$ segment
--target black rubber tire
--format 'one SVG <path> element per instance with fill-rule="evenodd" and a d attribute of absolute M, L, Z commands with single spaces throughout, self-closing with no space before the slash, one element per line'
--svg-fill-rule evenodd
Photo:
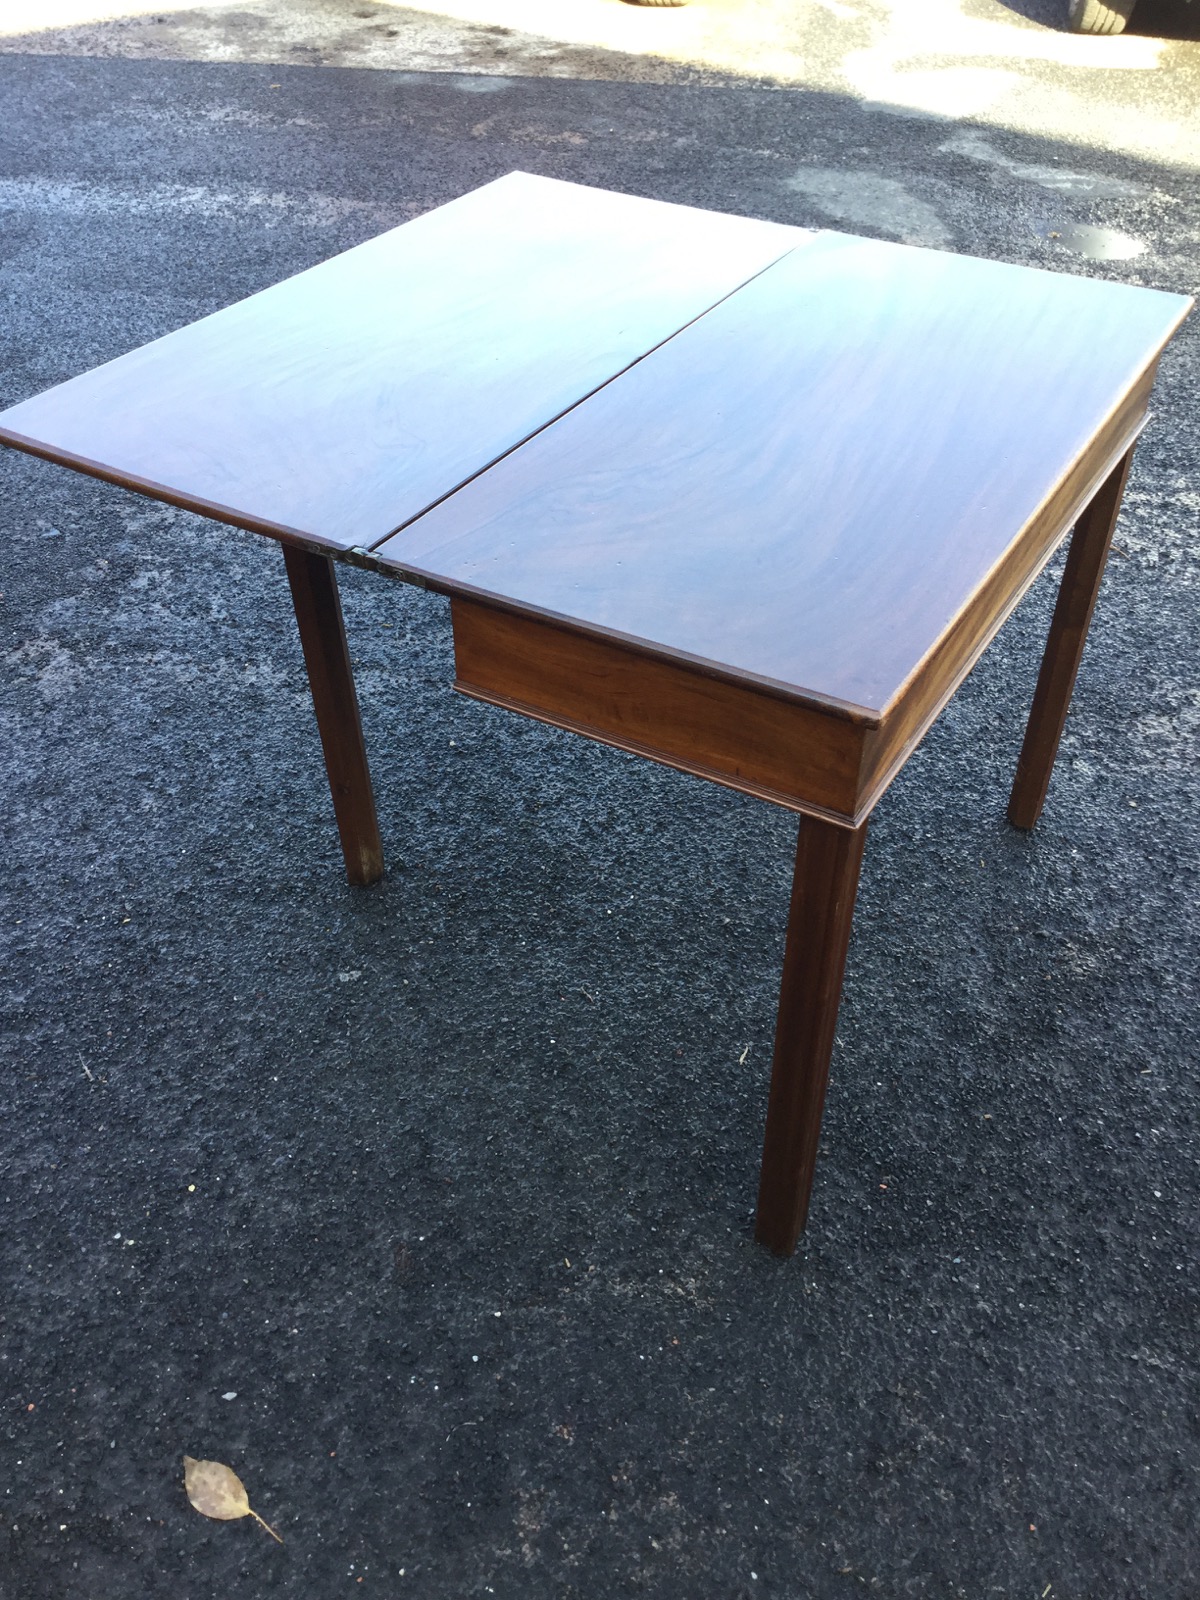
<path fill-rule="evenodd" d="M 1136 0 L 1070 0 L 1068 24 L 1070 30 L 1079 33 L 1106 35 L 1118 34 L 1123 31 L 1133 11 Z"/>

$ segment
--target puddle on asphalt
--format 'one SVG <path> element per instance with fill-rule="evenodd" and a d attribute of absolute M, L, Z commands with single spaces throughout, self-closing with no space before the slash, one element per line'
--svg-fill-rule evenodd
<path fill-rule="evenodd" d="M 1120 261 L 1132 259 L 1145 253 L 1147 247 L 1144 241 L 1116 230 L 1085 224 L 1061 224 L 1041 226 L 1037 231 L 1041 237 L 1089 260 Z"/>

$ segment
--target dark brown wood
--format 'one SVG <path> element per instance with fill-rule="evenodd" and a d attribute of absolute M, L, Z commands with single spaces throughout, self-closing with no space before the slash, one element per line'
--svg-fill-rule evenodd
<path fill-rule="evenodd" d="M 1060 544 L 1081 508 L 1093 497 L 1112 469 L 1112 463 L 1123 458 L 1144 421 L 1153 373 L 1149 373 L 1073 468 L 1067 478 L 1010 548 L 886 710 L 877 728 L 866 737 L 857 816 L 868 814 Z"/>
<path fill-rule="evenodd" d="M 839 817 L 854 809 L 866 728 L 846 715 L 834 715 L 753 685 L 728 681 L 691 664 L 665 659 L 641 649 L 461 598 L 451 600 L 457 688 L 470 695 L 796 809 Z"/>
<path fill-rule="evenodd" d="M 528 437 L 809 235 L 807 231 L 513 173 L 276 286 L 9 409 L 0 416 L 0 441 L 213 517 L 277 537 L 341 550 L 372 545 Z"/>
<path fill-rule="evenodd" d="M 1080 512 L 1009 814 L 1032 827 L 1048 782 L 1133 441 L 1144 419 L 1157 356 L 1192 304 L 1182 296 L 831 234 L 813 234 L 513 174 L 301 276 L 0 414 L 0 442 L 282 540 L 348 873 L 359 884 L 382 874 L 382 851 L 331 552 L 451 595 L 459 689 L 801 811 L 760 1186 L 757 1238 L 787 1255 L 805 1226 L 868 812 Z"/>
<path fill-rule="evenodd" d="M 1008 807 L 1008 819 L 1017 828 L 1032 829 L 1041 815 L 1115 527 L 1133 455 L 1132 447 L 1114 468 L 1075 525 Z"/>
<path fill-rule="evenodd" d="M 796 249 L 518 450 L 377 548 L 381 565 L 448 592 L 489 599 L 739 677 L 880 718 L 991 577 L 1028 539 L 1053 541 L 1105 455 L 1127 445 L 1156 356 L 1190 306 L 1183 296 L 824 233 Z M 1010 597 L 1003 583 L 992 594 L 1001 611 Z M 991 616 L 974 623 L 986 638 Z"/>
<path fill-rule="evenodd" d="M 630 640 L 618 640 L 597 630 L 547 621 L 521 607 L 492 605 L 457 594 L 453 599 L 457 689 L 804 812 L 857 824 L 865 818 L 1052 554 L 1077 513 L 1111 471 L 1114 437 L 1122 454 L 1142 424 L 1153 374 L 1149 371 L 993 569 L 882 715 L 819 700 Z"/>
<path fill-rule="evenodd" d="M 780 1255 L 791 1255 L 806 1223 L 858 881 L 866 835 L 866 824 L 852 830 L 807 817 L 800 824 L 784 960 L 757 1211 L 756 1239 Z"/>
<path fill-rule="evenodd" d="M 378 880 L 384 871 L 383 853 L 336 577 L 330 557 L 286 546 L 283 551 L 349 882 L 365 886 Z"/>

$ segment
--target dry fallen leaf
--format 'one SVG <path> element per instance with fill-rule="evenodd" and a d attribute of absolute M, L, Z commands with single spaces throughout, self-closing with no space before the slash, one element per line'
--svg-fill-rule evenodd
<path fill-rule="evenodd" d="M 191 1505 L 203 1515 L 219 1520 L 231 1520 L 251 1516 L 282 1545 L 282 1538 L 249 1506 L 247 1493 L 241 1481 L 229 1467 L 219 1462 L 196 1460 L 185 1455 L 183 1459 L 185 1471 L 185 1489 Z"/>

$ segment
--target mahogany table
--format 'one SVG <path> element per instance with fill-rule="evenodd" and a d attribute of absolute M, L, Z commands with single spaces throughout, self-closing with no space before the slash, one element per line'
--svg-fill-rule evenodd
<path fill-rule="evenodd" d="M 1032 828 L 1042 807 L 1123 489 L 1161 351 L 1192 303 L 1175 295 L 948 254 L 709 213 L 514 173 L 298 276 L 1 413 L 0 442 L 280 541 L 283 547 L 349 879 L 368 885 L 384 865 L 333 563 L 340 559 L 450 595 L 458 690 L 783 805 L 801 816 L 760 1181 L 757 1237 L 790 1254 L 805 1223 L 868 813 L 1070 528 L 1073 536 L 1008 811 L 1014 825 Z"/>

